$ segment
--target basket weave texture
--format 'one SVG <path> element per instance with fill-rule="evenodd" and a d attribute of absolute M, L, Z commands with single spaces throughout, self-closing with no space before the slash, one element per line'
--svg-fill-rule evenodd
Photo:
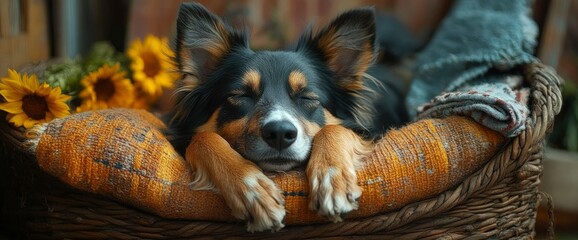
<path fill-rule="evenodd" d="M 434 197 L 407 205 L 397 210 L 381 215 L 337 223 L 288 226 L 278 233 L 247 233 L 244 224 L 235 222 L 230 223 L 165 219 L 100 196 L 73 189 L 43 172 L 31 161 L 34 157 L 26 154 L 22 133 L 3 123 L 1 127 L 3 151 L 1 171 L 3 196 L 7 196 L 2 203 L 2 227 L 35 239 L 52 238 L 70 238 L 74 239 L 93 238 L 137 238 L 166 239 L 200 237 L 224 237 L 275 238 L 281 239 L 347 236 L 406 239 L 487 239 L 534 238 L 534 225 L 539 198 L 538 187 L 542 164 L 542 150 L 544 139 L 561 107 L 560 79 L 552 69 L 540 64 L 529 64 L 523 67 L 526 82 L 531 87 L 531 96 L 529 104 L 530 114 L 524 131 L 518 136 L 507 141 L 501 148 L 481 169 L 466 177 L 462 183 Z"/>

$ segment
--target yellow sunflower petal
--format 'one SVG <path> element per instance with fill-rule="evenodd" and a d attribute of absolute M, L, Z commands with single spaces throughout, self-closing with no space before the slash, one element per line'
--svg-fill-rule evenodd
<path fill-rule="evenodd" d="M 148 79 L 141 81 L 141 88 L 145 94 L 150 95 L 155 95 L 157 87 L 154 82 Z"/>
<path fill-rule="evenodd" d="M 50 113 L 54 116 L 59 118 L 64 117 L 68 115 L 69 115 L 69 108 L 60 106 L 49 106 L 50 111 L 48 112 Z"/>
<path fill-rule="evenodd" d="M 58 99 L 58 101 L 65 102 L 71 99 L 73 97 L 65 94 L 61 94 Z"/>
<path fill-rule="evenodd" d="M 148 80 L 147 79 L 147 77 L 145 73 L 143 72 L 135 72 L 134 74 L 133 72 L 133 77 L 135 80 L 140 82 Z"/>
<path fill-rule="evenodd" d="M 156 79 L 157 84 L 163 87 L 165 87 L 167 88 L 172 86 L 174 81 L 170 74 L 166 73 L 161 73 Z"/>
<path fill-rule="evenodd" d="M 19 127 L 23 125 L 26 119 L 28 119 L 28 116 L 24 113 L 19 113 L 21 114 L 12 115 L 12 117 L 8 118 L 7 118 L 9 122 L 13 124 L 17 127 Z"/>
<path fill-rule="evenodd" d="M 167 58 L 166 58 L 161 61 L 161 67 L 166 71 L 175 71 L 176 69 L 174 64 L 172 60 Z"/>
<path fill-rule="evenodd" d="M 12 91 L 8 89 L 2 89 L 4 90 L 0 90 L 0 95 L 1 95 L 5 98 L 7 102 L 12 102 L 19 101 L 22 99 L 23 95 L 22 93 L 16 91 Z"/>
<path fill-rule="evenodd" d="M 138 57 L 136 58 L 134 58 L 130 66 L 133 71 L 138 72 L 140 73 L 144 68 L 144 62 L 142 58 Z"/>
<path fill-rule="evenodd" d="M 49 102 L 60 102 L 64 103 L 70 99 L 71 97 L 71 96 L 64 94 L 61 93 L 61 89 L 58 87 L 56 88 L 59 90 L 54 91 L 54 89 L 50 90 L 48 95 L 46 97 Z M 80 94 L 79 95 L 80 97 Z"/>
<path fill-rule="evenodd" d="M 23 124 L 24 127 L 28 129 L 29 128 L 30 128 L 35 125 L 41 123 L 41 121 L 30 118 L 29 118 L 25 119 L 25 120 Z"/>
<path fill-rule="evenodd" d="M 39 96 L 47 96 L 51 95 L 51 89 L 49 85 L 45 83 L 43 83 L 38 89 L 36 92 Z"/>
<path fill-rule="evenodd" d="M 20 79 L 20 74 L 16 71 L 13 69 L 8 69 L 8 74 L 9 78 L 14 79 Z"/>
<path fill-rule="evenodd" d="M 90 73 L 82 79 L 81 78 L 81 82 L 82 86 L 86 88 L 87 87 L 92 86 L 96 80 L 96 77 L 94 77 L 98 75 L 91 73 Z"/>
<path fill-rule="evenodd" d="M 30 93 L 35 91 L 35 90 L 39 88 L 39 84 L 37 79 L 35 75 L 29 76 L 27 75 L 29 74 L 24 74 L 22 77 L 24 85 L 23 86 L 31 91 Z"/>
<path fill-rule="evenodd" d="M 0 85 L 0 89 L 5 90 L 10 90 L 16 92 L 17 92 L 23 95 L 26 94 L 22 82 L 18 79 L 2 78 L 2 85 Z"/>
<path fill-rule="evenodd" d="M 126 72 L 118 72 L 114 74 L 114 76 L 113 74 L 111 78 L 116 79 L 124 79 L 126 74 L 124 73 Z"/>
<path fill-rule="evenodd" d="M 157 39 L 149 38 L 151 39 L 146 39 L 151 41 L 147 41 L 149 49 L 153 51 L 154 52 L 160 52 L 161 48 L 160 43 L 161 45 L 160 41 L 156 40 Z"/>
<path fill-rule="evenodd" d="M 61 90 L 58 86 L 57 88 L 53 88 L 50 93 L 50 95 L 59 95 L 61 94 Z"/>
<path fill-rule="evenodd" d="M 48 104 L 49 112 L 53 114 L 54 116 L 59 118 L 62 117 L 69 115 L 69 106 L 61 102 L 53 102 Z"/>
<path fill-rule="evenodd" d="M 0 110 L 2 110 L 6 112 L 14 114 L 18 114 L 23 112 L 22 107 L 22 101 L 15 101 L 17 102 L 12 102 L 0 103 Z"/>
<path fill-rule="evenodd" d="M 47 112 L 45 117 L 44 120 L 45 122 L 49 122 L 53 120 L 54 119 L 55 119 L 54 113 L 53 115 L 51 112 Z"/>

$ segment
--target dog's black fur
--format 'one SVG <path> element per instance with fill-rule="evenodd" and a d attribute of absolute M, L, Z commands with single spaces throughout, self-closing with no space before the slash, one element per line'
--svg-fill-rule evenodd
<path fill-rule="evenodd" d="M 379 52 L 378 45 L 389 41 L 377 41 L 374 11 L 370 8 L 355 9 L 342 14 L 315 34 L 311 29 L 307 29 L 293 49 L 282 51 L 255 51 L 250 49 L 246 33 L 231 28 L 199 4 L 186 3 L 181 5 L 177 23 L 177 32 L 175 44 L 176 62 L 183 77 L 177 82 L 174 108 L 168 119 L 168 133 L 176 149 L 184 155 L 194 172 L 193 189 L 218 189 L 230 209 L 233 216 L 247 221 L 247 231 L 279 230 L 284 227 L 285 210 L 284 199 L 279 187 L 262 171 L 286 171 L 303 164 L 309 187 L 309 209 L 335 222 L 342 221 L 344 215 L 357 208 L 362 189 L 358 186 L 355 168 L 371 148 L 373 140 L 380 138 L 389 128 L 401 125 L 406 119 L 399 81 L 382 65 L 374 65 Z M 396 48 L 387 48 L 384 55 L 389 57 L 407 53 Z"/>
<path fill-rule="evenodd" d="M 322 127 L 329 123 L 328 115 L 336 118 L 341 124 L 367 139 L 372 140 L 380 138 L 388 128 L 399 126 L 407 120 L 402 101 L 402 93 L 396 78 L 381 66 L 373 66 L 378 50 L 374 10 L 370 8 L 355 9 L 341 15 L 318 33 L 314 33 L 311 28 L 307 29 L 293 49 L 284 51 L 255 51 L 250 49 L 246 32 L 232 29 L 200 5 L 186 3 L 181 6 L 177 22 L 177 31 L 175 44 L 176 62 L 183 77 L 177 84 L 174 108 L 168 119 L 168 132 L 176 149 L 183 154 L 192 136 L 211 121 L 213 130 L 224 128 L 229 124 L 243 118 L 264 118 L 274 106 L 285 110 L 305 122 Z M 249 124 L 259 125 L 263 121 L 256 120 L 234 125 L 241 134 L 236 135 L 240 140 L 227 139 L 233 148 L 247 159 L 258 163 L 262 161 L 293 161 L 302 162 L 307 159 L 300 159 L 268 149 L 256 154 L 250 145 L 265 137 L 262 133 L 251 133 Z M 307 83 L 303 89 L 293 92 L 287 78 L 294 70 L 303 74 Z M 259 89 L 252 89 L 242 77 L 249 71 L 259 72 Z M 263 126 L 256 126 L 257 131 L 263 131 Z"/>

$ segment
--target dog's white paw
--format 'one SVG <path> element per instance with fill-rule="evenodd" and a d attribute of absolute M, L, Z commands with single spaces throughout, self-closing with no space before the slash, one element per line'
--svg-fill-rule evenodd
<path fill-rule="evenodd" d="M 269 230 L 277 231 L 284 227 L 285 210 L 284 203 L 284 199 L 282 193 L 272 180 L 265 176 L 263 173 L 259 172 L 245 177 L 242 181 L 235 183 L 236 187 L 230 188 L 230 194 L 224 194 L 231 209 L 234 217 L 247 221 L 247 231 L 252 232 L 257 232 Z"/>
<path fill-rule="evenodd" d="M 338 222 L 342 221 L 346 214 L 358 208 L 358 201 L 361 195 L 362 190 L 357 184 L 357 178 L 354 169 L 342 169 L 335 167 L 329 167 L 325 169 L 316 169 L 310 172 L 309 180 L 310 182 L 310 199 L 309 206 L 310 210 L 315 211 L 321 216 L 325 216 L 334 222 Z"/>

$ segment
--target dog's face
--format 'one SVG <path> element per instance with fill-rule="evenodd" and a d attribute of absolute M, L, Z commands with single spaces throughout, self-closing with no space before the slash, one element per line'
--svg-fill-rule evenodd
<path fill-rule="evenodd" d="M 254 51 L 250 49 L 245 34 L 231 29 L 218 18 L 199 5 L 182 5 L 178 18 L 176 46 L 176 60 L 183 77 L 176 89 L 176 107 L 169 126 L 176 132 L 181 133 L 186 142 L 195 132 L 210 131 L 218 133 L 239 153 L 265 170 L 284 171 L 301 164 L 308 159 L 314 135 L 326 124 L 346 124 L 357 118 L 362 107 L 358 98 L 365 91 L 362 76 L 374 58 L 375 27 L 372 10 L 366 9 L 351 11 L 340 16 L 316 35 L 306 32 L 293 51 Z"/>
<path fill-rule="evenodd" d="M 335 119 L 323 106 L 321 102 L 327 102 L 327 97 L 324 91 L 318 85 L 321 80 L 309 66 L 300 54 L 288 52 L 258 52 L 230 56 L 222 67 L 227 72 L 234 73 L 226 78 L 220 85 L 219 101 L 213 101 L 215 109 L 207 122 L 197 128 L 195 132 L 206 131 L 212 131 L 216 132 L 228 141 L 230 145 L 246 158 L 255 162 L 264 169 L 281 171 L 289 169 L 307 159 L 310 150 L 313 137 L 322 126 Z"/>

